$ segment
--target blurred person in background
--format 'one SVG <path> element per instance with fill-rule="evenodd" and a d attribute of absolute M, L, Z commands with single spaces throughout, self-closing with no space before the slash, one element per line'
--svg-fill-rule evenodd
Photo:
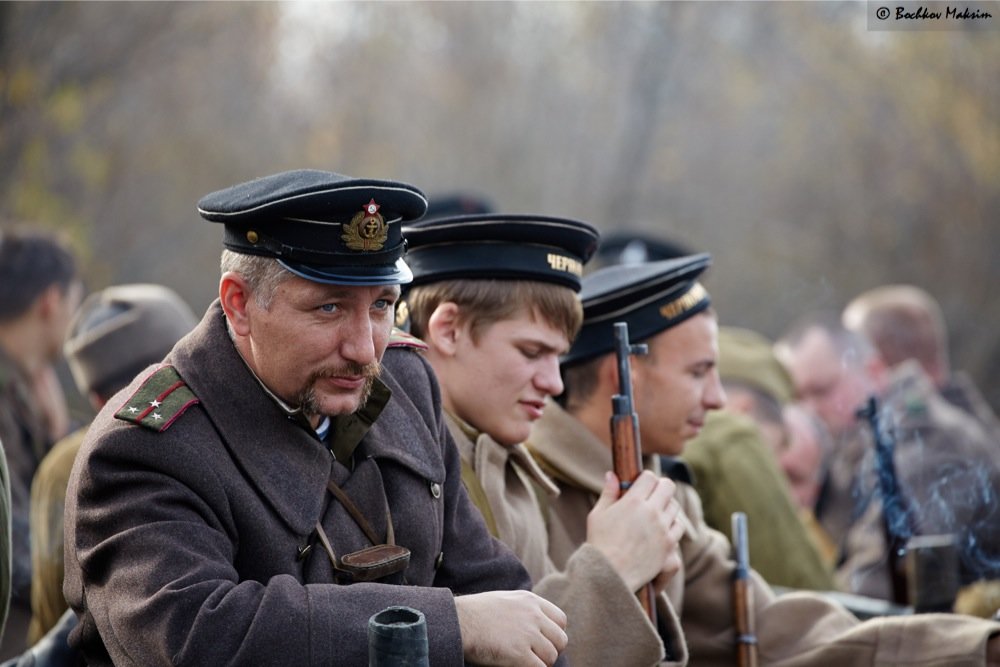
<path fill-rule="evenodd" d="M 495 212 L 495 206 L 492 200 L 478 193 L 470 191 L 455 191 L 453 192 L 443 192 L 429 196 L 428 201 L 427 211 L 421 219 L 423 221 L 445 217 L 468 215 L 490 214 Z"/>
<path fill-rule="evenodd" d="M 947 324 L 939 304 L 928 291 L 912 285 L 898 284 L 878 287 L 859 294 L 844 309 L 842 317 L 845 327 L 863 334 L 874 344 L 882 358 L 892 368 L 910 359 L 917 360 L 945 399 L 972 415 L 986 428 L 995 442 L 1000 446 L 1000 420 L 968 373 L 951 369 Z"/>
<path fill-rule="evenodd" d="M 694 485 L 701 500 L 706 524 L 732 538 L 731 515 L 738 510 L 747 513 L 750 563 L 771 585 L 817 590 L 831 590 L 835 588 L 831 569 L 823 559 L 818 546 L 800 519 L 787 482 L 778 465 L 776 453 L 786 448 L 788 439 L 782 409 L 792 396 L 793 386 L 787 372 L 774 355 L 771 342 L 759 333 L 744 328 L 720 326 L 718 332 L 718 371 L 726 397 L 724 407 L 708 412 L 701 433 L 685 445 L 682 459 L 694 472 Z"/>
<path fill-rule="evenodd" d="M 695 254 L 692 250 L 680 242 L 660 235 L 636 231 L 613 231 L 603 234 L 595 257 L 584 269 L 590 273 L 606 266 L 619 264 L 634 265 L 686 256 Z"/>
<path fill-rule="evenodd" d="M 172 289 L 156 284 L 129 284 L 109 287 L 86 298 L 73 318 L 64 350 L 73 378 L 81 395 L 87 398 L 95 411 L 99 411 L 112 396 L 131 382 L 145 368 L 162 360 L 177 341 L 196 326 L 197 319 L 188 305 Z M 31 594 L 32 612 L 29 640 L 33 645 L 54 627 L 68 607 L 62 592 L 64 562 L 63 510 L 70 471 L 87 429 L 85 425 L 58 442 L 44 458 L 38 468 L 31 489 L 30 529 L 33 573 Z"/>
<path fill-rule="evenodd" d="M 843 327 L 839 314 L 806 315 L 777 342 L 776 351 L 791 372 L 800 399 L 822 417 L 835 441 L 816 517 L 839 544 L 838 588 L 848 592 L 905 603 L 900 586 L 893 584 L 893 558 L 887 549 L 891 538 L 905 539 L 917 535 L 954 534 L 960 558 L 960 580 L 964 585 L 995 572 L 1000 562 L 1000 508 L 994 500 L 1000 488 L 1000 472 L 988 434 L 975 419 L 942 399 L 920 365 L 912 359 L 890 369 L 866 337 Z M 858 412 L 872 395 L 880 401 L 880 420 L 895 441 L 894 462 L 900 497 L 889 500 L 895 507 L 898 502 L 904 511 L 885 514 L 870 424 L 858 417 Z M 846 518 L 846 526 L 830 520 L 829 509 L 837 510 L 836 519 Z"/>
<path fill-rule="evenodd" d="M 9 658 L 22 652 L 26 646 L 30 615 L 31 563 L 29 528 L 30 486 L 37 467 L 54 442 L 54 436 L 66 435 L 68 409 L 53 366 L 62 355 L 62 345 L 72 316 L 80 302 L 83 290 L 75 258 L 68 248 L 54 237 L 37 232 L 12 230 L 0 233 L 0 440 L 5 452 L 9 475 L 11 526 L 10 610 L 0 652 L 0 658 Z"/>
<path fill-rule="evenodd" d="M 832 443 L 828 432 L 821 420 L 799 403 L 791 402 L 784 406 L 783 415 L 787 436 L 786 448 L 776 452 L 780 468 L 788 481 L 801 518 L 818 547 L 825 563 L 832 569 L 837 563 L 837 546 L 815 518 L 815 511 L 825 475 L 824 469 Z"/>

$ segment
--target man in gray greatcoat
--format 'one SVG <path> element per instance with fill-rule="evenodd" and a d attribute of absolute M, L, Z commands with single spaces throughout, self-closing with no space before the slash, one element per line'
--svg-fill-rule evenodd
<path fill-rule="evenodd" d="M 99 413 L 73 467 L 66 507 L 66 597 L 81 620 L 70 641 L 84 651 L 88 664 L 257 665 L 368 665 L 367 622 L 373 614 L 395 604 L 418 608 L 427 620 L 431 664 L 554 664 L 566 643 L 564 613 L 529 591 L 530 579 L 511 551 L 492 538 L 462 489 L 458 453 L 446 427 L 431 369 L 417 354 L 389 347 L 398 287 L 410 279 L 400 226 L 425 212 L 426 198 L 408 184 L 350 178 L 326 172 L 302 170 L 266 177 L 208 195 L 198 203 L 202 217 L 226 225 L 219 296 L 194 331 L 180 341 L 157 369 L 137 378 Z"/>

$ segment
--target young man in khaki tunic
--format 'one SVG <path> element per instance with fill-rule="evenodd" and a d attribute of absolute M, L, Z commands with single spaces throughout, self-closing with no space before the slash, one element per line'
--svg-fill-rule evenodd
<path fill-rule="evenodd" d="M 529 445 L 560 485 L 561 494 L 550 502 L 550 545 L 557 564 L 581 542 L 587 513 L 601 493 L 603 475 L 611 466 L 610 434 L 611 396 L 619 391 L 612 332 L 615 321 L 629 324 L 631 341 L 648 343 L 649 355 L 632 358 L 632 377 L 643 448 L 653 466 L 660 455 L 677 456 L 703 426 L 706 413 L 725 401 L 717 371 L 717 325 L 706 290 L 695 280 L 710 262 L 707 254 L 639 266 L 609 267 L 586 277 L 583 288 L 584 324 L 569 354 L 563 359 L 566 409 L 549 409 L 535 426 Z M 791 593 L 778 598 L 755 572 L 750 579 L 760 664 L 782 666 L 936 665 L 941 666 L 1000 664 L 1000 624 L 970 617 L 946 614 L 883 618 L 861 623 L 842 607 L 815 593 Z M 682 568 L 667 586 L 672 612 L 681 623 L 685 642 L 683 655 L 692 666 L 734 665 L 736 632 L 733 618 L 731 546 L 722 534 L 705 526 L 696 491 L 682 480 L 676 487 L 688 528 L 681 540 Z"/>
<path fill-rule="evenodd" d="M 589 512 L 584 539 L 557 569 L 548 556 L 548 539 L 541 507 L 554 500 L 555 486 L 533 461 L 523 444 L 533 424 L 551 405 L 550 397 L 562 392 L 558 361 L 579 328 L 583 313 L 577 296 L 582 268 L 597 246 L 597 233 L 590 226 L 576 221 L 536 216 L 474 215 L 417 222 L 404 230 L 411 247 L 408 256 L 415 278 L 406 297 L 412 332 L 428 344 L 426 355 L 439 379 L 449 427 L 460 448 L 465 483 L 495 535 L 514 550 L 532 575 L 535 592 L 558 604 L 567 614 L 570 664 L 631 667 L 658 663 L 664 652 L 662 632 L 668 645 L 680 643 L 678 625 L 666 623 L 655 629 L 639 604 L 634 592 L 652 580 L 660 590 L 679 565 L 676 544 L 684 525 L 678 522 L 672 481 L 646 473 L 620 499 L 615 478 L 605 479 L 596 506 Z M 661 616 L 672 619 L 663 597 Z"/>

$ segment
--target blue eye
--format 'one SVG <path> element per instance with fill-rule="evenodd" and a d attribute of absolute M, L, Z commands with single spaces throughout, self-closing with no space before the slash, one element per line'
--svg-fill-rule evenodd
<path fill-rule="evenodd" d="M 335 312 L 338 308 L 337 304 L 323 304 L 320 308 L 323 312 L 330 313 Z"/>

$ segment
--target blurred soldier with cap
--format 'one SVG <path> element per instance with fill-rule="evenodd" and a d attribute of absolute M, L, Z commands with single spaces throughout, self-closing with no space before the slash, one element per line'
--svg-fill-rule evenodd
<path fill-rule="evenodd" d="M 441 193 L 429 197 L 427 211 L 420 221 L 454 216 L 488 214 L 495 212 L 495 207 L 491 200 L 479 194 L 470 191 L 468 192 L 459 192 Z"/>
<path fill-rule="evenodd" d="M 831 590 L 835 588 L 831 569 L 824 562 L 818 547 L 800 519 L 787 482 L 779 468 L 776 453 L 788 446 L 782 407 L 792 397 L 793 389 L 788 373 L 774 355 L 771 342 L 758 332 L 736 327 L 718 327 L 718 370 L 727 399 L 723 409 L 708 412 L 702 432 L 685 445 L 683 458 L 694 474 L 694 485 L 701 500 L 706 524 L 731 538 L 731 514 L 736 511 L 743 511 L 748 518 L 750 563 L 771 585 L 818 590 Z"/>
<path fill-rule="evenodd" d="M 618 264 L 635 265 L 650 262 L 676 258 L 694 254 L 692 250 L 680 243 L 658 235 L 634 231 L 619 231 L 602 235 L 601 241 L 593 262 L 586 268 L 591 272 L 605 266 Z"/>
<path fill-rule="evenodd" d="M 61 356 L 61 348 L 71 317 L 83 294 L 74 256 L 57 238 L 36 232 L 11 230 L 0 232 L 0 441 L 5 452 L 9 478 L 4 474 L 3 495 L 8 497 L 10 529 L 6 520 L 0 527 L 0 542 L 8 540 L 0 551 L 10 554 L 0 568 L 0 613 L 6 615 L 10 599 L 8 624 L 0 651 L 0 659 L 20 653 L 27 644 L 27 630 L 30 617 L 31 560 L 28 516 L 31 481 L 39 463 L 56 439 L 66 434 L 68 419 L 64 398 L 53 365 Z"/>
<path fill-rule="evenodd" d="M 209 194 L 198 203 L 202 217 L 225 226 L 219 298 L 155 370 L 143 373 L 104 407 L 87 434 L 71 476 L 66 509 L 67 552 L 65 594 L 81 620 L 70 641 L 83 650 L 89 664 L 368 665 L 367 619 L 394 604 L 419 609 L 427 619 L 432 664 L 554 664 L 565 645 L 565 615 L 554 605 L 530 592 L 530 577 L 510 550 L 492 537 L 462 488 L 458 453 L 444 423 L 432 370 L 407 342 L 392 337 L 394 306 L 411 273 L 403 258 L 402 223 L 422 216 L 427 200 L 415 187 L 399 182 L 355 179 L 329 172 L 301 170 L 272 175 Z"/>
<path fill-rule="evenodd" d="M 674 521 L 679 508 L 671 498 L 673 483 L 647 473 L 620 500 L 617 480 L 608 480 L 596 508 L 588 515 L 587 541 L 569 557 L 561 572 L 548 557 L 548 538 L 542 509 L 557 488 L 533 460 L 524 445 L 533 424 L 550 405 L 549 398 L 562 392 L 558 361 L 581 325 L 582 311 L 578 297 L 583 267 L 596 249 L 598 234 L 590 225 L 573 220 L 540 216 L 495 214 L 453 217 L 419 222 L 405 228 L 414 280 L 406 296 L 412 332 L 428 344 L 426 355 L 439 378 L 448 426 L 460 449 L 465 485 L 495 534 L 516 552 L 533 578 L 535 592 L 559 605 L 567 614 L 568 654 L 571 665 L 631 666 L 657 663 L 665 649 L 634 592 L 656 578 L 661 588 L 679 565 L 676 545 L 682 525 Z"/>
<path fill-rule="evenodd" d="M 147 367 L 162 360 L 178 340 L 195 326 L 197 319 L 187 304 L 170 288 L 152 284 L 130 284 L 109 287 L 86 298 L 71 321 L 64 352 L 77 388 L 90 402 L 95 411 L 101 409 L 108 400 Z M 70 471 L 87 429 L 85 425 L 57 443 L 41 462 L 31 487 L 32 616 L 28 640 L 34 644 L 55 625 L 67 607 L 62 591 L 64 563 L 63 510 Z"/>
<path fill-rule="evenodd" d="M 632 375 L 642 443 L 648 465 L 658 467 L 661 455 L 677 456 L 704 425 L 706 413 L 722 406 L 726 400 L 718 375 L 717 325 L 707 292 L 697 279 L 710 262 L 706 254 L 642 265 L 608 267 L 585 277 L 581 294 L 585 314 L 581 332 L 563 361 L 565 410 L 552 406 L 536 423 L 529 444 L 560 486 L 560 495 L 550 501 L 550 546 L 557 563 L 583 542 L 586 515 L 599 497 L 606 471 L 612 468 L 610 441 L 611 396 L 618 392 L 617 364 L 614 353 L 613 323 L 627 322 L 631 341 L 648 343 L 650 354 L 633 358 Z M 761 665 L 965 665 L 1000 664 L 1000 638 L 987 639 L 1000 632 L 1000 623 L 953 615 L 883 618 L 862 623 L 842 607 L 813 592 L 794 592 L 777 598 L 762 578 L 753 572 L 750 584 Z M 731 582 L 735 567 L 727 538 L 704 523 L 698 496 L 679 461 L 670 470 L 687 527 L 681 540 L 682 568 L 667 586 L 671 613 L 682 624 L 684 641 L 673 664 L 732 665 L 735 658 L 735 631 Z"/>

